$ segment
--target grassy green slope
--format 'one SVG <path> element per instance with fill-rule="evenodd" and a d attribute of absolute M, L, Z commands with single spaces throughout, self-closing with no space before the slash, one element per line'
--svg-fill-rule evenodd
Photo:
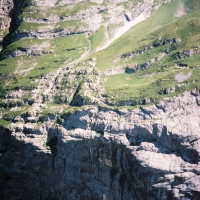
<path fill-rule="evenodd" d="M 154 15 L 138 25 L 134 27 L 106 49 L 91 56 L 96 58 L 97 62 L 97 69 L 103 71 L 115 67 L 120 67 L 124 68 L 144 64 L 153 59 L 154 58 L 158 58 L 161 53 L 167 51 L 167 54 L 163 56 L 160 60 L 151 65 L 147 68 L 130 74 L 126 74 L 112 75 L 104 78 L 104 86 L 106 90 L 105 95 L 109 103 L 112 104 L 127 100 L 132 100 L 140 104 L 145 99 L 150 99 L 153 101 L 157 101 L 166 96 L 172 96 L 187 90 L 200 86 L 200 82 L 199 78 L 200 72 L 199 66 L 200 62 L 200 58 L 199 54 L 181 59 L 178 56 L 180 52 L 187 51 L 191 49 L 199 49 L 200 34 L 200 7 L 198 1 L 184 1 L 180 0 L 178 1 L 172 0 L 171 3 L 163 5 Z M 180 38 L 181 42 L 175 43 L 170 45 L 168 44 L 159 46 L 139 55 L 131 57 L 121 55 L 128 55 L 132 52 L 139 52 L 146 47 L 153 46 L 160 41 L 171 40 L 174 38 Z M 180 84 L 175 80 L 175 76 L 181 72 L 185 74 L 191 72 L 192 74 L 189 79 Z M 185 8 L 183 16 L 176 16 L 182 4 L 184 4 Z M 166 95 L 166 90 L 169 89 L 174 90 L 175 87 L 175 92 Z M 176 66 L 187 66 L 187 69 L 178 67 Z"/>
<path fill-rule="evenodd" d="M 106 49 L 102 51 L 96 53 L 96 55 L 91 56 L 97 58 L 97 68 L 100 70 L 104 70 L 108 68 L 112 67 L 116 65 L 114 61 L 116 56 L 124 53 L 129 52 L 140 49 L 141 47 L 151 45 L 151 43 L 159 38 L 170 38 L 178 36 L 182 36 L 187 37 L 188 31 L 192 31 L 190 29 L 191 27 L 189 23 L 190 20 L 195 17 L 198 21 L 198 10 L 195 14 L 191 14 L 186 17 L 184 16 L 180 19 L 175 16 L 183 0 L 172 0 L 170 4 L 165 4 L 152 16 L 143 22 L 134 27 L 129 31 L 117 40 L 111 45 Z M 176 27 L 180 22 L 181 19 L 181 24 L 185 20 L 185 24 L 177 28 Z M 196 5 L 196 10 L 198 5 L 198 4 L 196 0 Z M 185 5 L 187 5 L 189 1 L 186 1 Z M 194 10 L 190 10 L 191 13 Z M 187 38 L 183 38 L 184 41 Z"/>
<path fill-rule="evenodd" d="M 102 25 L 98 31 L 88 38 L 85 34 L 80 34 L 63 37 L 50 39 L 26 38 L 14 42 L 3 51 L 1 56 L 7 58 L 0 61 L 0 95 L 2 100 L 8 92 L 21 90 L 28 92 L 23 98 L 31 98 L 32 94 L 31 92 L 39 83 L 38 81 L 51 72 L 52 73 L 62 67 L 77 60 L 84 54 L 90 52 L 90 55 L 80 64 L 81 68 L 92 68 L 86 64 L 92 60 L 96 62 L 95 70 L 100 72 L 100 74 L 114 68 L 129 69 L 133 69 L 137 66 L 144 66 L 137 70 L 130 73 L 124 73 L 113 75 L 100 75 L 102 92 L 94 89 L 89 94 L 98 97 L 99 93 L 104 97 L 104 103 L 115 106 L 118 105 L 126 105 L 126 100 L 134 102 L 130 105 L 139 104 L 145 104 L 149 102 L 156 102 L 167 96 L 173 96 L 187 90 L 200 87 L 200 55 L 200 2 L 197 0 L 171 0 L 171 2 L 161 6 L 158 11 L 146 20 L 137 25 L 111 44 L 108 48 L 97 52 L 94 51 L 105 42 L 106 34 L 106 30 L 111 36 L 119 25 L 115 24 L 109 25 L 107 29 Z M 71 9 L 57 6 L 44 10 L 38 7 L 31 6 L 26 8 L 21 17 L 43 18 L 49 16 L 53 13 L 61 17 L 75 14 L 81 9 L 85 9 L 89 6 L 96 6 L 96 4 L 88 1 L 76 5 Z M 12 58 L 5 57 L 12 52 L 23 48 L 28 49 L 34 46 L 41 47 L 47 45 L 42 51 L 51 51 L 49 53 L 38 56 L 19 56 Z M 74 31 L 85 25 L 78 20 L 60 22 L 51 26 L 50 31 L 59 31 L 70 27 Z M 35 31 L 48 27 L 49 25 L 41 23 L 26 23 L 20 25 L 18 31 L 30 30 Z M 82 75 L 81 81 L 83 86 L 79 88 L 78 95 L 84 95 L 86 88 L 86 81 L 96 75 L 87 73 Z M 66 81 L 74 79 L 75 82 L 80 79 L 78 73 L 80 65 L 76 64 L 74 73 L 65 77 Z M 189 78 L 182 82 L 178 82 L 175 78 L 181 71 L 183 75 L 192 74 Z M 65 83 L 61 83 L 61 87 L 57 85 L 57 91 L 59 87 L 64 91 Z M 189 50 L 195 51 L 194 55 L 187 55 Z M 24 105 L 23 112 L 29 109 Z M 168 43 L 164 41 L 175 41 L 177 42 Z M 9 113 L 9 109 L 1 112 Z M 186 55 L 181 57 L 183 51 Z M 126 3 L 122 6 L 129 6 Z M 72 77 L 79 77 L 75 79 Z M 76 86 L 78 84 L 72 83 Z"/>
<path fill-rule="evenodd" d="M 10 51 L 21 47 L 22 49 L 26 44 L 29 45 L 31 41 L 34 45 L 38 43 L 39 45 L 43 42 L 48 41 L 53 52 L 53 54 L 48 54 L 36 57 L 32 56 L 22 56 L 13 58 L 9 58 L 1 61 L 1 73 L 3 78 L 1 80 L 2 84 L 8 81 L 9 84 L 7 85 L 6 89 L 11 89 L 11 90 L 15 88 L 28 89 L 32 86 L 35 86 L 34 81 L 37 78 L 39 78 L 47 74 L 53 70 L 55 70 L 64 65 L 65 61 L 68 60 L 72 61 L 80 57 L 86 50 L 89 45 L 89 41 L 85 37 L 84 35 L 78 35 L 62 38 L 58 38 L 51 40 L 32 39 L 32 40 L 28 39 L 24 39 L 11 44 L 12 45 L 8 46 L 6 51 Z M 22 68 L 27 68 L 31 69 L 27 71 L 24 75 L 22 71 L 20 74 Z M 16 76 L 17 81 L 14 82 L 10 81 L 10 77 Z M 30 68 L 30 64 L 34 64 L 35 63 L 34 68 Z M 18 69 L 19 66 L 19 71 Z"/>

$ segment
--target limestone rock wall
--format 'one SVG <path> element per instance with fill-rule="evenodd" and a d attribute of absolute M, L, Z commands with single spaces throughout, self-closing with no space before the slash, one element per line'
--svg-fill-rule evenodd
<path fill-rule="evenodd" d="M 11 130 L 1 128 L 1 154 L 0 158 L 1 180 L 1 199 L 8 199 L 33 199 L 66 199 L 73 200 L 83 199 L 122 200 L 185 199 L 198 200 L 200 195 L 200 134 L 199 130 L 200 108 L 200 101 L 199 90 L 192 93 L 186 92 L 182 96 L 171 99 L 167 99 L 154 106 L 137 109 L 130 111 L 126 109 L 114 110 L 106 108 L 96 107 L 62 115 L 52 114 L 37 123 L 33 116 L 26 115 L 16 118 Z"/>
<path fill-rule="evenodd" d="M 130 4 L 130 8 L 125 8 L 118 3 L 129 2 L 126 0 L 114 1 L 90 1 L 90 3 L 96 3 L 96 5 L 89 5 L 86 9 L 80 10 L 74 14 L 60 17 L 58 13 L 54 12 L 49 16 L 45 16 L 45 14 L 43 18 L 36 18 L 23 16 L 22 22 L 27 23 L 35 23 L 40 25 L 49 24 L 49 28 L 42 28 L 38 30 L 19 30 L 15 32 L 12 36 L 12 41 L 18 40 L 22 38 L 31 38 L 48 39 L 64 37 L 70 35 L 84 33 L 89 36 L 98 31 L 101 26 L 106 26 L 107 28 L 110 24 L 114 24 L 120 27 L 122 25 L 138 17 L 142 13 L 146 17 L 148 17 L 154 12 L 158 9 L 162 1 L 158 2 L 151 1 L 147 0 L 142 1 L 136 5 L 131 3 Z M 69 9 L 73 9 L 76 4 L 85 2 L 81 0 L 72 1 L 64 0 L 59 1 L 57 0 L 52 1 L 42 0 L 33 0 L 29 3 L 34 6 L 38 6 L 39 9 L 46 9 L 51 8 L 55 6 L 64 6 Z M 57 23 L 72 20 L 79 20 L 86 25 L 78 27 L 78 31 L 74 31 L 71 27 L 65 29 L 57 30 L 54 29 L 54 25 Z M 101 4 L 105 2 L 105 5 Z"/>

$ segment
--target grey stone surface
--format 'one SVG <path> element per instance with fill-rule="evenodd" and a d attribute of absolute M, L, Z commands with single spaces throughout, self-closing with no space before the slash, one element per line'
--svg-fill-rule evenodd
<path fill-rule="evenodd" d="M 60 125 L 55 123 L 56 119 L 59 115 L 50 115 L 46 121 L 38 123 L 30 122 L 29 117 L 12 124 L 12 131 L 6 130 L 1 130 L 1 146 L 2 153 L 0 157 L 1 179 L 1 194 L 4 199 L 28 199 L 48 199 L 68 199 L 72 200 L 85 199 L 121 199 L 125 200 L 158 199 L 191 199 L 198 200 L 200 193 L 200 166 L 199 162 L 200 158 L 200 131 L 199 127 L 200 109 L 197 99 L 199 98 L 198 90 L 192 93 L 186 92 L 181 96 L 164 100 L 158 104 L 153 106 L 137 109 L 130 111 L 128 109 L 114 110 L 106 108 L 96 107 L 90 107 L 89 109 L 77 111 L 72 114 L 67 114 L 63 115 L 63 121 Z"/>

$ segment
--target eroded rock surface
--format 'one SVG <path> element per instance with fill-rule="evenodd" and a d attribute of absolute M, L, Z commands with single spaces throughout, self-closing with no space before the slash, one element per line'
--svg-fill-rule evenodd
<path fill-rule="evenodd" d="M 24 115 L 15 119 L 11 131 L 7 129 L 1 129 L 1 155 L 0 159 L 1 175 L 1 199 L 28 199 L 47 199 L 51 198 L 76 200 L 81 199 L 121 199 L 125 200 L 158 199 L 191 199 L 198 200 L 200 195 L 200 131 L 199 123 L 200 115 L 199 90 L 190 93 L 186 92 L 181 96 L 165 100 L 156 105 L 131 111 L 126 109 L 116 110 L 99 107 L 94 107 L 62 115 L 52 114 L 43 120 L 36 116 Z"/>

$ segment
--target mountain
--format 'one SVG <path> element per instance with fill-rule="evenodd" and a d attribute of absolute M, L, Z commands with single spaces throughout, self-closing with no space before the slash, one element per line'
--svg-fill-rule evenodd
<path fill-rule="evenodd" d="M 0 198 L 5 200 L 30 199 L 83 200 L 154 200 L 161 199 L 200 200 L 200 52 L 200 2 L 196 0 L 45 0 L 0 0 L 0 44 L 1 48 L 0 57 L 0 159 Z"/>

